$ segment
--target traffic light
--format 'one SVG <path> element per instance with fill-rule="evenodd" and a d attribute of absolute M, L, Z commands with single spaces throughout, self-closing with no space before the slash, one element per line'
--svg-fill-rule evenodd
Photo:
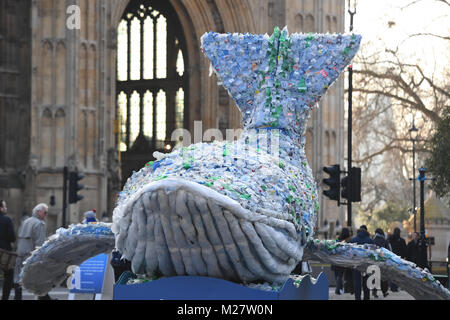
<path fill-rule="evenodd" d="M 361 168 L 352 167 L 348 176 L 342 178 L 341 183 L 342 189 L 341 196 L 346 199 L 352 202 L 361 202 Z M 350 180 L 350 190 L 349 187 L 349 178 Z"/>
<path fill-rule="evenodd" d="M 70 172 L 69 179 L 69 203 L 72 204 L 77 202 L 83 199 L 85 197 L 84 196 L 77 193 L 81 190 L 84 189 L 84 185 L 78 183 L 78 181 L 84 178 L 84 175 L 80 173 L 76 172 Z"/>
<path fill-rule="evenodd" d="M 324 183 L 330 187 L 330 189 L 323 192 L 323 194 L 329 198 L 329 199 L 338 201 L 338 207 L 340 203 L 340 176 L 341 172 L 339 164 L 334 164 L 336 165 L 325 167 L 324 166 L 323 171 L 329 174 L 330 178 L 326 179 L 323 179 L 323 183 Z"/>

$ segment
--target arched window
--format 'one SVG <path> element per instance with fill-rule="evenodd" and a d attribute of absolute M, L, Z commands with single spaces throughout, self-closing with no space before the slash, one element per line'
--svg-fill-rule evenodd
<path fill-rule="evenodd" d="M 295 24 L 296 32 L 302 32 L 304 29 L 304 20 L 302 14 L 301 15 L 300 13 L 295 16 Z"/>
<path fill-rule="evenodd" d="M 169 151 L 173 145 L 169 140 L 173 130 L 186 127 L 187 121 L 185 115 L 185 93 L 187 89 L 187 76 L 185 72 L 186 50 L 182 29 L 175 12 L 166 1 L 132 0 L 123 15 L 118 27 L 117 74 L 117 108 L 120 121 L 120 138 L 119 149 L 125 153 L 146 153 L 147 159 L 151 157 L 153 151 Z"/>
<path fill-rule="evenodd" d="M 166 152 L 171 151 L 175 142 L 170 141 L 172 131 L 182 128 L 187 128 L 188 120 L 185 112 L 188 108 L 186 104 L 188 84 L 187 63 L 187 49 L 181 25 L 175 12 L 168 1 L 136 0 L 131 0 L 124 13 L 118 26 L 117 39 L 117 117 L 119 121 L 119 139 L 118 147 L 121 152 L 122 173 L 123 183 L 130 176 L 133 170 L 138 170 L 151 159 L 154 151 Z"/>
<path fill-rule="evenodd" d="M 315 21 L 313 15 L 310 14 L 306 16 L 305 27 L 304 33 L 314 32 L 315 28 Z"/>

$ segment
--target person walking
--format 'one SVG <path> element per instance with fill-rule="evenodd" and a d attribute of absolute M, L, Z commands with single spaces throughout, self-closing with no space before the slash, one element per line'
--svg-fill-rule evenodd
<path fill-rule="evenodd" d="M 344 293 L 349 293 L 350 295 L 354 295 L 353 275 L 353 269 L 351 268 L 345 268 L 343 279 L 344 279 Z M 346 241 L 349 242 L 353 237 L 353 229 L 351 228 L 349 228 L 350 234 L 349 239 Z"/>
<path fill-rule="evenodd" d="M 370 300 L 370 291 L 367 286 L 367 282 L 368 276 L 362 277 L 361 272 L 357 270 L 354 270 L 353 273 L 355 300 L 361 300 L 361 286 L 363 290 L 363 296 L 364 300 Z M 350 240 L 350 243 L 355 243 L 359 245 L 368 244 L 374 244 L 372 239 L 371 239 L 366 226 L 362 225 L 358 230 L 356 236 Z"/>
<path fill-rule="evenodd" d="M 397 226 L 394 230 L 393 234 L 389 237 L 389 244 L 390 242 L 392 248 L 392 252 L 404 259 L 406 258 L 407 253 L 407 249 L 405 240 L 400 236 L 401 232 L 401 231 Z"/>
<path fill-rule="evenodd" d="M 401 232 L 399 228 L 397 226 L 394 230 L 393 234 L 389 237 L 389 242 L 391 246 L 392 250 L 392 252 L 399 256 L 403 259 L 406 259 L 407 252 L 407 248 L 405 240 L 400 236 Z M 398 286 L 394 283 L 390 282 L 390 287 L 392 292 L 398 292 Z"/>
<path fill-rule="evenodd" d="M 84 215 L 85 218 L 82 223 L 85 224 L 90 223 L 94 223 L 98 222 L 97 218 L 96 217 L 96 209 L 93 209 L 93 210 L 85 212 Z"/>
<path fill-rule="evenodd" d="M 23 262 L 29 257 L 34 249 L 43 244 L 46 238 L 46 230 L 45 219 L 47 215 L 48 207 L 46 204 L 42 203 L 36 206 L 32 211 L 32 216 L 26 219 L 19 228 L 18 235 L 17 252 L 18 256 L 16 262 L 14 274 L 15 292 L 15 300 L 22 300 L 22 289 L 20 281 L 20 274 Z M 52 300 L 48 294 L 47 295 L 38 297 L 38 300 Z"/>
<path fill-rule="evenodd" d="M 9 217 L 6 216 L 7 212 L 7 204 L 5 200 L 0 200 L 0 248 L 8 251 L 12 251 L 12 245 L 16 240 L 16 238 L 12 221 Z M 2 296 L 2 300 L 8 300 L 10 295 L 11 290 L 13 286 L 14 269 L 9 269 L 7 270 L 3 270 L 4 279 L 3 283 Z"/>
<path fill-rule="evenodd" d="M 20 223 L 21 224 L 27 219 L 30 217 L 31 217 L 27 211 L 23 211 L 22 216 Z"/>
<path fill-rule="evenodd" d="M 414 231 L 412 239 L 408 244 L 407 247 L 406 259 L 416 264 L 417 265 L 419 261 L 420 254 L 419 241 L 419 233 Z"/>
<path fill-rule="evenodd" d="M 347 268 L 337 266 L 332 264 L 331 268 L 334 272 L 335 273 L 336 285 L 335 294 L 340 295 L 344 293 L 344 273 L 346 269 Z M 341 231 L 340 235 L 337 239 L 337 241 L 342 242 L 349 242 L 351 238 L 349 229 L 344 227 Z"/>
<path fill-rule="evenodd" d="M 447 257 L 447 261 L 450 262 L 450 243 L 449 241 L 448 250 Z M 449 280 L 450 282 L 450 279 Z"/>
<path fill-rule="evenodd" d="M 384 231 L 380 228 L 375 229 L 375 236 L 374 234 L 373 240 L 374 244 L 381 248 L 385 248 L 391 251 L 391 247 L 389 241 L 386 239 Z M 388 295 L 388 291 L 389 283 L 387 280 L 381 280 L 380 284 L 383 297 L 385 297 Z M 375 287 L 372 292 L 373 296 L 378 299 L 377 290 Z"/>
<path fill-rule="evenodd" d="M 131 271 L 131 261 L 122 258 L 122 254 L 117 250 L 115 248 L 112 252 L 112 255 L 110 263 L 113 269 L 114 273 L 115 283 L 117 283 L 119 279 L 122 274 L 123 273 L 127 271 Z"/>

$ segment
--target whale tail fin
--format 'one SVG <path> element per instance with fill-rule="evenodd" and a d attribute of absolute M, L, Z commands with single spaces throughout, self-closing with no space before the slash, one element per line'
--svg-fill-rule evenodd
<path fill-rule="evenodd" d="M 251 113 L 262 72 L 269 68 L 267 53 L 269 41 L 269 36 L 265 35 L 241 34 L 221 34 L 210 32 L 204 34 L 201 39 L 203 52 L 210 61 L 213 68 L 221 82 L 242 112 L 244 124 Z"/>
<path fill-rule="evenodd" d="M 326 91 L 337 79 L 346 66 L 350 63 L 359 48 L 361 36 L 352 34 L 297 34 L 289 35 L 286 27 L 281 31 L 276 27 L 273 35 L 231 34 L 220 34 L 212 32 L 207 33 L 202 36 L 202 47 L 205 54 L 210 61 L 222 84 L 227 90 L 243 113 L 244 127 L 262 127 L 267 126 L 288 128 L 301 126 L 308 116 L 298 117 L 301 113 L 305 114 L 319 101 Z"/>

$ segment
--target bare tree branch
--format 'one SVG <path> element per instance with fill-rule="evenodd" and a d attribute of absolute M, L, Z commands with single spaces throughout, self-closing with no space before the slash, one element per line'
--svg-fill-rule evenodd
<path fill-rule="evenodd" d="M 450 6 L 450 2 L 446 0 L 434 0 L 442 3 L 443 3 L 449 6 Z"/>
<path fill-rule="evenodd" d="M 364 163 L 371 159 L 384 153 L 393 150 L 398 150 L 402 152 L 403 153 L 408 153 L 413 151 L 400 145 L 394 145 L 395 142 L 398 142 L 394 140 L 390 142 L 390 143 L 379 150 L 363 158 L 359 159 L 352 159 L 352 161 L 359 164 Z M 428 153 L 431 151 L 430 150 L 423 148 L 419 148 L 415 147 L 416 152 L 421 152 Z"/>
<path fill-rule="evenodd" d="M 396 99 L 411 106 L 412 107 L 416 105 L 417 104 L 413 101 L 406 99 L 394 94 L 380 90 L 373 90 L 361 88 L 353 88 L 353 92 L 360 92 L 368 94 L 376 94 L 381 95 L 392 98 Z"/>
<path fill-rule="evenodd" d="M 406 52 L 401 40 L 394 46 L 388 44 L 372 46 L 370 42 L 363 45 L 354 62 L 354 83 L 353 87 L 354 111 L 353 133 L 354 137 L 353 160 L 363 171 L 363 185 L 364 201 L 359 204 L 359 211 L 370 217 L 382 205 L 392 202 L 405 206 L 412 202 L 411 187 L 408 180 L 411 176 L 412 168 L 412 143 L 407 133 L 414 119 L 420 135 L 415 145 L 417 163 L 423 163 L 428 156 L 430 144 L 424 140 L 432 136 L 434 129 L 443 116 L 443 111 L 450 106 L 450 70 L 447 65 L 443 70 L 436 70 L 437 64 L 425 64 L 414 55 L 410 48 Z M 405 39 L 429 38 L 436 42 L 443 41 L 450 41 L 450 36 L 446 34 L 447 30 L 443 29 L 439 34 L 428 33 L 428 30 L 418 31 Z M 421 0 L 410 0 L 401 10 L 419 4 L 440 7 L 437 3 L 450 6 L 450 0 L 429 0 L 425 3 Z M 388 174 L 394 178 L 387 183 L 385 178 Z M 441 59 L 449 58 L 448 53 L 444 52 Z M 446 7 L 436 14 L 442 15 Z"/>
<path fill-rule="evenodd" d="M 417 0 L 413 1 L 400 9 L 403 10 L 411 6 L 416 4 L 417 3 L 424 1 L 422 0 Z M 450 6 L 450 2 L 447 0 L 434 0 L 434 1 L 442 3 L 448 5 L 446 6 Z"/>
<path fill-rule="evenodd" d="M 400 75 L 396 75 L 389 72 L 385 73 L 378 73 L 372 70 L 354 70 L 353 72 L 357 74 L 367 75 L 368 76 L 379 79 L 391 80 L 398 84 L 413 100 L 410 100 L 394 94 L 387 92 L 383 90 L 373 90 L 355 87 L 352 91 L 359 92 L 370 93 L 384 95 L 391 98 L 396 99 L 402 102 L 407 104 L 411 107 L 416 109 L 422 112 L 434 122 L 438 122 L 440 119 L 439 115 L 435 112 L 427 108 L 421 99 L 414 90 L 410 87 L 408 85 Z"/>
<path fill-rule="evenodd" d="M 414 33 L 416 34 L 412 34 L 411 33 L 410 38 L 420 36 L 430 36 L 439 38 L 445 40 L 450 40 L 450 36 L 444 36 L 431 33 Z"/>

